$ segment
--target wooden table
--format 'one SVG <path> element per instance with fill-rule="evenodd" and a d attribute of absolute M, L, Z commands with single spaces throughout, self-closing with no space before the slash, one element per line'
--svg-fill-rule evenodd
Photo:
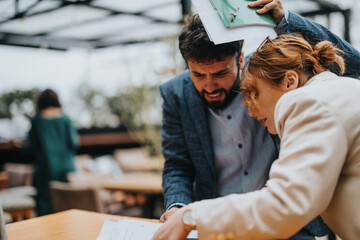
<path fill-rule="evenodd" d="M 143 217 L 150 218 L 155 218 L 159 217 L 154 214 L 154 210 L 157 202 L 160 202 L 160 205 L 163 205 L 162 186 L 162 179 L 161 175 L 152 173 L 136 173 L 132 174 L 124 174 L 121 178 L 101 181 L 100 186 L 105 189 L 116 191 L 122 191 L 127 193 L 136 194 L 145 194 L 147 199 L 145 205 L 142 206 L 143 212 Z"/>
<path fill-rule="evenodd" d="M 100 187 L 110 190 L 118 190 L 126 192 L 138 193 L 147 194 L 162 194 L 162 180 L 161 175 L 157 174 L 147 173 L 137 173 L 133 174 L 126 174 L 118 179 L 105 180 L 100 183 Z"/>
<path fill-rule="evenodd" d="M 99 234 L 105 219 L 115 221 L 122 219 L 131 219 L 154 222 L 158 222 L 158 220 L 153 220 L 138 218 L 124 217 L 80 210 L 73 209 L 66 211 L 35 218 L 14 223 L 7 224 L 6 229 L 9 240 L 83 240 L 96 239 Z"/>

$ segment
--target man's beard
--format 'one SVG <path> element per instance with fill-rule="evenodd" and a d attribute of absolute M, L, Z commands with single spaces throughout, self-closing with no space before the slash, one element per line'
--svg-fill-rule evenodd
<path fill-rule="evenodd" d="M 223 109 L 228 106 L 229 103 L 234 99 L 237 94 L 239 94 L 240 87 L 240 83 L 239 74 L 238 74 L 235 80 L 233 85 L 231 86 L 229 90 L 227 90 L 223 88 L 217 89 L 214 91 L 210 93 L 204 90 L 200 91 L 202 92 L 198 94 L 202 99 L 208 106 L 209 107 L 213 109 Z M 215 94 L 220 92 L 223 92 L 225 96 L 224 100 L 220 101 L 209 101 L 205 98 L 205 94 Z"/>

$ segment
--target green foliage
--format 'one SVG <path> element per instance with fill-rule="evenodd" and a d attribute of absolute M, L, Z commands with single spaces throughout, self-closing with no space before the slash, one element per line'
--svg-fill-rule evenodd
<path fill-rule="evenodd" d="M 109 107 L 113 113 L 119 117 L 121 124 L 125 126 L 132 135 L 142 142 L 144 146 L 152 156 L 159 156 L 161 153 L 161 138 L 160 134 L 161 112 L 161 97 L 157 86 L 142 85 L 138 87 L 134 86 L 129 86 L 121 90 L 114 96 L 108 98 Z"/>
<path fill-rule="evenodd" d="M 77 90 L 77 98 L 73 103 L 82 107 L 78 114 L 88 115 L 90 120 L 89 127 L 101 127 L 110 126 L 112 127 L 121 125 L 126 127 L 129 133 L 140 142 L 148 151 L 151 156 L 161 156 L 161 137 L 160 133 L 161 115 L 161 106 L 162 100 L 159 91 L 159 85 L 148 85 L 144 84 L 139 86 L 128 86 L 121 88 L 114 96 L 105 96 L 102 92 L 83 83 Z"/>
<path fill-rule="evenodd" d="M 121 123 L 125 125 L 130 129 L 135 129 L 139 130 L 147 123 L 152 121 L 150 115 L 153 108 L 157 107 L 157 98 L 160 97 L 158 91 L 158 86 L 152 86 L 142 85 L 138 87 L 133 86 L 129 86 L 121 90 L 114 96 L 108 98 L 109 106 L 113 113 L 117 115 L 120 119 Z"/>
<path fill-rule="evenodd" d="M 24 115 L 28 117 L 32 116 L 36 110 L 36 99 L 40 92 L 41 91 L 37 88 L 26 90 L 14 90 L 10 92 L 6 92 L 0 95 L 0 118 L 12 118 L 13 114 L 19 113 Z"/>
<path fill-rule="evenodd" d="M 87 127 L 106 127 L 110 126 L 111 127 L 118 126 L 119 122 L 118 117 L 112 113 L 108 106 L 108 102 L 107 98 L 100 90 L 93 88 L 86 84 L 81 84 L 78 88 L 76 92 L 77 94 L 73 101 L 73 104 L 77 105 L 79 108 L 78 114 L 87 115 L 89 120 L 87 123 Z M 83 123 L 78 122 L 77 124 L 84 126 Z"/>

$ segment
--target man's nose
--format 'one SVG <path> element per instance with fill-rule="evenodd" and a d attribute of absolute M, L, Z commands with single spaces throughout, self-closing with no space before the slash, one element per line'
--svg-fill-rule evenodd
<path fill-rule="evenodd" d="M 218 89 L 218 85 L 217 81 L 215 81 L 211 76 L 206 79 L 205 90 L 210 93 L 217 89 Z"/>

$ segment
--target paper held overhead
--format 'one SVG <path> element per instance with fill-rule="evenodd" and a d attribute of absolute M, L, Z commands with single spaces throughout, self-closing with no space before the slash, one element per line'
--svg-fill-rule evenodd
<path fill-rule="evenodd" d="M 217 6 L 212 4 L 211 0 L 192 0 L 197 12 L 198 13 L 203 24 L 210 39 L 215 44 L 220 44 L 244 39 L 246 44 L 251 41 L 251 44 L 255 46 L 260 44 L 268 35 L 271 38 L 275 38 L 277 35 L 274 29 L 274 24 L 270 23 L 256 24 L 255 23 L 238 25 L 237 27 L 231 27 L 227 28 L 224 22 L 220 16 L 217 10 Z M 239 4 L 239 11 L 235 5 L 234 9 L 229 12 L 228 18 L 231 23 L 231 17 L 234 18 L 233 22 L 235 22 L 235 19 L 240 19 L 242 12 Z M 248 9 L 247 4 L 250 1 L 242 0 L 237 0 L 245 2 L 247 10 L 249 10 L 253 14 L 257 14 L 255 10 Z M 233 12 L 233 15 L 229 14 Z M 229 8 L 223 7 L 227 9 Z M 221 10 L 224 11 L 228 10 Z"/>
<path fill-rule="evenodd" d="M 273 17 L 270 12 L 262 14 L 257 14 L 256 10 L 261 8 L 259 7 L 251 8 L 247 5 L 252 1 L 246 0 L 209 0 L 212 4 L 213 7 L 218 14 L 224 24 L 228 28 L 234 28 L 248 26 L 253 25 L 260 26 L 264 26 L 275 27 L 276 23 Z"/>

